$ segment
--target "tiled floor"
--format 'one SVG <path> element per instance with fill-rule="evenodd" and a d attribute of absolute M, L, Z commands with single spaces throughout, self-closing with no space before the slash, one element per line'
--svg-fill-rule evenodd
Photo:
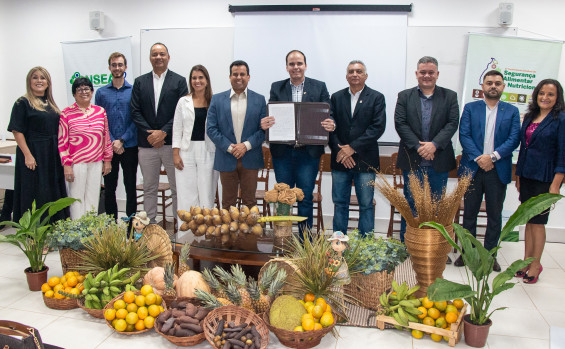
<path fill-rule="evenodd" d="M 127 336 L 114 333 L 103 321 L 91 317 L 80 309 L 65 311 L 49 309 L 44 305 L 40 292 L 32 292 L 28 290 L 23 270 L 27 265 L 27 261 L 21 251 L 11 245 L 0 244 L 1 263 L 0 274 L 0 319 L 9 319 L 36 327 L 40 332 L 44 342 L 67 348 L 137 348 L 174 348 L 176 347 L 153 331 L 139 335 Z M 550 348 L 550 331 L 565 330 L 565 308 L 562 303 L 565 296 L 565 244 L 547 243 L 543 260 L 544 271 L 537 285 L 527 285 L 519 283 L 512 289 L 501 294 L 493 302 L 493 307 L 508 306 L 506 310 L 497 311 L 492 317 L 493 322 L 487 344 L 490 349 Z M 409 332 L 348 327 L 339 327 L 339 340 L 329 335 L 324 338 L 318 348 L 410 348 L 449 348 L 446 342 L 435 343 L 429 337 L 419 340 L 413 339 Z M 502 244 L 499 261 L 503 268 L 516 259 L 522 257 L 523 242 Z M 49 275 L 54 276 L 62 274 L 58 252 L 48 254 L 46 264 L 50 267 Z M 444 274 L 447 279 L 460 282 L 465 278 L 464 269 L 448 265 Z M 269 348 L 284 348 L 271 333 Z M 194 348 L 211 348 L 206 341 Z M 467 348 L 463 340 L 456 347 Z"/>

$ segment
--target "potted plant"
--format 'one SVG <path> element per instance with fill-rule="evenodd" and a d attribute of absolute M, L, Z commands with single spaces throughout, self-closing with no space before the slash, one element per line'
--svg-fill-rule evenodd
<path fill-rule="evenodd" d="M 348 233 L 350 249 L 344 251 L 344 256 L 348 263 L 352 280 L 350 284 L 344 286 L 346 292 L 358 301 L 364 307 L 369 309 L 376 310 L 380 307 L 379 296 L 388 289 L 390 288 L 394 275 L 394 271 L 396 267 L 407 259 L 408 253 L 405 245 L 399 241 L 394 239 L 384 239 L 380 237 L 376 239 L 372 234 L 364 236 L 356 229 L 352 232 Z M 349 260 L 355 252 L 356 262 L 350 262 Z"/>
<path fill-rule="evenodd" d="M 468 284 L 462 284 L 438 278 L 428 289 L 428 298 L 433 301 L 445 301 L 457 298 L 463 298 L 469 303 L 471 312 L 464 317 L 465 324 L 464 329 L 465 340 L 468 345 L 475 347 L 481 347 L 485 345 L 489 329 L 492 323 L 491 316 L 494 311 L 504 309 L 505 307 L 498 308 L 491 311 L 490 307 L 494 297 L 504 291 L 511 288 L 516 284 L 509 282 L 517 271 L 532 263 L 533 258 L 515 261 L 504 271 L 500 273 L 489 284 L 489 276 L 493 271 L 494 255 L 500 248 L 500 243 L 516 226 L 525 224 L 534 216 L 548 208 L 563 197 L 558 194 L 541 194 L 520 205 L 501 231 L 501 237 L 497 246 L 489 251 L 484 248 L 482 244 L 465 229 L 457 224 L 453 224 L 455 233 L 461 243 L 462 247 L 458 246 L 449 235 L 443 226 L 434 222 L 429 222 L 421 224 L 437 229 L 449 241 L 450 245 L 459 250 L 465 263 L 467 279 Z"/>
<path fill-rule="evenodd" d="M 78 266 L 82 260 L 80 251 L 84 250 L 84 244 L 87 238 L 91 237 L 95 230 L 108 226 L 113 226 L 117 224 L 113 217 L 104 213 L 99 215 L 96 211 L 89 211 L 78 219 L 73 220 L 69 218 L 57 221 L 54 226 L 48 237 L 48 244 L 50 248 L 56 248 L 59 250 L 63 273 L 70 271 L 79 271 Z"/>
<path fill-rule="evenodd" d="M 16 234 L 0 235 L 0 243 L 9 243 L 20 248 L 29 260 L 30 266 L 24 270 L 26 274 L 29 288 L 32 292 L 41 290 L 41 285 L 46 282 L 48 267 L 44 264 L 46 256 L 44 250 L 49 232 L 53 227 L 50 220 L 53 215 L 69 206 L 77 200 L 73 198 L 62 198 L 56 201 L 44 204 L 41 208 L 36 209 L 35 200 L 30 209 L 24 213 L 19 222 L 7 221 L 1 222 L 2 225 L 9 225 L 16 228 Z"/>

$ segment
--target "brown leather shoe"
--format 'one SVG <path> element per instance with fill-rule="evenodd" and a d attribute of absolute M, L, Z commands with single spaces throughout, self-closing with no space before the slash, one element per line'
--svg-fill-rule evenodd
<path fill-rule="evenodd" d="M 496 258 L 495 257 L 493 267 L 493 271 L 497 272 L 501 272 L 501 267 L 498 262 Z"/>
<path fill-rule="evenodd" d="M 455 260 L 454 265 L 458 267 L 463 267 L 465 265 L 461 255 Z"/>

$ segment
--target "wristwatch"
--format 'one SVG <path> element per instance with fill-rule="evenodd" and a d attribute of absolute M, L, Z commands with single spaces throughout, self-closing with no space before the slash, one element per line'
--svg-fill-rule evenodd
<path fill-rule="evenodd" d="M 497 160 L 497 158 L 495 154 L 490 154 L 491 159 L 494 164 Z"/>

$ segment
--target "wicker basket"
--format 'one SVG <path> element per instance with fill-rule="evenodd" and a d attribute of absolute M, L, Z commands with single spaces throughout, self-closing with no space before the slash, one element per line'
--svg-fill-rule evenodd
<path fill-rule="evenodd" d="M 78 300 L 77 298 L 77 303 L 78 307 L 79 307 L 95 318 L 104 319 L 104 310 L 102 309 L 94 309 L 86 308 L 85 306 L 85 302 L 84 298 L 79 298 Z"/>
<path fill-rule="evenodd" d="M 45 305 L 49 308 L 59 310 L 68 310 L 78 308 L 77 301 L 76 299 L 58 299 L 46 297 L 43 293 L 43 298 Z"/>
<path fill-rule="evenodd" d="M 327 334 L 332 331 L 335 326 L 336 322 L 334 317 L 334 323 L 330 326 L 319 330 L 302 332 L 298 331 L 291 331 L 275 327 L 270 324 L 269 317 L 270 310 L 263 314 L 263 319 L 270 331 L 274 333 L 281 343 L 285 346 L 298 349 L 306 349 L 314 347 L 320 344 L 322 338 Z"/>
<path fill-rule="evenodd" d="M 144 333 L 149 331 L 153 328 L 147 328 L 143 330 L 139 331 L 127 332 L 122 332 L 118 331 L 112 326 L 111 321 L 106 320 L 106 323 L 114 332 L 125 335 L 134 335 Z M 126 292 L 123 292 L 110 301 L 104 308 L 103 311 L 105 313 L 107 309 L 111 309 L 114 307 L 114 303 L 119 300 L 124 298 L 123 297 L 125 293 Z M 161 305 L 165 311 L 166 309 L 166 302 L 163 300 L 161 304 Z M 134 292 L 136 296 L 141 295 L 141 291 L 137 291 L 135 292 Z"/>
<path fill-rule="evenodd" d="M 266 263 L 262 266 L 258 275 L 258 281 L 260 281 L 262 276 L 264 272 L 270 264 L 274 263 L 277 265 L 277 269 L 281 269 L 281 268 L 285 270 L 287 275 L 286 280 L 284 285 L 279 292 L 279 294 L 288 294 L 290 290 L 292 284 L 297 284 L 296 278 L 296 274 L 298 271 L 297 267 L 291 261 L 284 258 L 273 258 Z"/>
<path fill-rule="evenodd" d="M 227 322 L 234 321 L 236 325 L 239 324 L 246 323 L 251 326 L 255 325 L 257 330 L 261 337 L 261 349 L 266 349 L 269 342 L 269 331 L 264 321 L 256 314 L 244 308 L 231 305 L 223 306 L 215 309 L 208 314 L 204 320 L 203 325 L 205 336 L 209 343 L 215 348 L 213 339 L 220 320 L 223 319 Z"/>
<path fill-rule="evenodd" d="M 368 274 L 361 274 L 363 273 L 354 274 L 351 278 L 351 283 L 347 285 L 344 285 L 344 292 L 356 300 L 362 307 L 373 310 L 379 310 L 381 306 L 379 298 L 382 293 L 389 290 L 394 276 L 394 271 L 391 272 L 384 271 Z"/>
<path fill-rule="evenodd" d="M 59 252 L 63 273 L 64 274 L 70 271 L 77 271 L 81 274 L 86 274 L 85 271 L 79 269 L 79 265 L 83 262 L 81 255 L 81 250 L 76 251 L 70 248 L 64 248 L 59 250 Z"/>
<path fill-rule="evenodd" d="M 181 337 L 171 336 L 164 334 L 155 326 L 155 330 L 158 334 L 162 336 L 170 342 L 178 346 L 193 346 L 201 343 L 205 341 L 206 339 L 204 332 L 193 336 L 187 337 Z M 201 304 L 200 300 L 196 298 L 190 297 L 179 297 L 174 299 L 178 302 L 186 301 L 198 306 L 202 305 Z M 203 326 L 203 319 L 201 323 Z"/>

